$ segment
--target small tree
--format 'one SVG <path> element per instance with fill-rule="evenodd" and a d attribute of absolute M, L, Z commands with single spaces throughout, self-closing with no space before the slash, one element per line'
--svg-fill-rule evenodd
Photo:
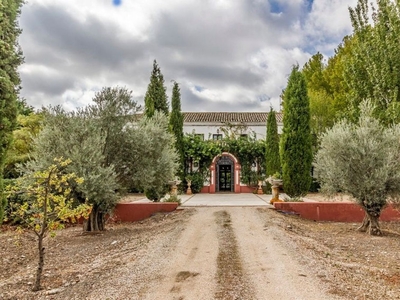
<path fill-rule="evenodd" d="M 285 192 L 290 196 L 295 197 L 301 196 L 307 193 L 310 187 L 312 180 L 311 176 L 312 154 L 312 150 L 310 124 L 310 118 L 309 99 L 307 93 L 306 81 L 303 74 L 299 71 L 298 66 L 294 66 L 289 78 L 287 87 L 284 93 L 283 112 L 283 133 L 281 137 L 281 143 L 280 152 L 282 167 L 282 172 Z"/>
<path fill-rule="evenodd" d="M 33 173 L 27 173 L 23 177 L 19 178 L 13 192 L 18 192 L 26 194 L 27 201 L 21 203 L 17 203 L 13 215 L 21 220 L 22 224 L 33 230 L 37 237 L 38 245 L 38 265 L 35 283 L 33 287 L 33 291 L 38 291 L 40 287 L 41 276 L 44 264 L 44 253 L 43 240 L 48 232 L 62 228 L 64 224 L 60 221 L 68 221 L 73 222 L 78 218 L 88 216 L 91 207 L 86 204 L 82 204 L 78 206 L 74 206 L 74 201 L 71 195 L 71 184 L 78 185 L 82 183 L 83 179 L 78 177 L 73 173 L 65 173 L 66 167 L 70 164 L 71 160 L 55 159 L 53 165 L 42 171 L 37 171 Z"/>
<path fill-rule="evenodd" d="M 265 157 L 266 163 L 266 175 L 269 176 L 281 171 L 281 168 L 279 152 L 279 139 L 275 112 L 272 108 L 269 114 L 268 113 L 267 124 L 266 147 Z"/>
<path fill-rule="evenodd" d="M 179 86 L 177 82 L 174 82 L 171 104 L 172 108 L 169 121 L 170 128 L 175 137 L 175 148 L 179 155 L 179 164 L 178 173 L 183 181 L 184 173 L 184 156 L 183 133 L 183 116 L 181 112 L 181 96 Z"/>
<path fill-rule="evenodd" d="M 359 230 L 363 232 L 367 231 L 372 235 L 382 235 L 378 220 L 382 210 L 388 201 L 399 202 L 400 186 L 400 124 L 388 128 L 372 116 L 374 108 L 369 102 L 362 102 L 360 106 L 361 115 L 357 123 L 353 124 L 346 120 L 337 123 L 321 137 L 320 148 L 316 155 L 314 164 L 316 176 L 321 184 L 322 191 L 331 194 L 339 191 L 350 195 L 365 211 L 365 218 Z"/>
<path fill-rule="evenodd" d="M 145 104 L 145 115 L 148 117 L 152 117 L 156 111 L 161 111 L 167 116 L 169 112 L 169 105 L 167 99 L 166 88 L 164 85 L 164 78 L 158 65 L 156 60 L 154 60 L 153 65 L 153 69 L 151 74 L 150 81 L 144 100 Z"/>

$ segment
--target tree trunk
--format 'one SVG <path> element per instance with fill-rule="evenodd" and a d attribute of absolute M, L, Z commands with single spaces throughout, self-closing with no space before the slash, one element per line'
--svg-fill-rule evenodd
<path fill-rule="evenodd" d="M 93 207 L 88 219 L 84 221 L 83 228 L 84 232 L 90 232 L 103 231 L 105 226 L 105 220 L 104 213 L 101 212 L 99 207 L 97 206 L 99 205 L 93 205 Z"/>
<path fill-rule="evenodd" d="M 365 215 L 362 224 L 358 229 L 359 231 L 363 232 L 367 232 L 371 235 L 379 236 L 383 235 L 379 225 L 379 219 L 381 211 L 382 208 L 374 207 L 375 208 L 368 207 L 370 208 L 364 207 Z"/>
<path fill-rule="evenodd" d="M 366 212 L 365 215 L 361 225 L 357 230 L 361 232 L 367 232 L 368 229 L 370 225 L 370 220 Z"/>
<path fill-rule="evenodd" d="M 379 218 L 380 214 L 374 213 L 368 213 L 370 221 L 369 234 L 372 235 L 377 236 L 381 236 L 382 234 L 382 232 L 379 225 Z"/>
<path fill-rule="evenodd" d="M 43 270 L 44 262 L 44 250 L 45 250 L 43 246 L 43 235 L 39 234 L 38 237 L 38 245 L 39 257 L 38 266 L 37 270 L 35 283 L 33 289 L 33 291 L 39 291 L 40 289 L 41 275 Z"/>

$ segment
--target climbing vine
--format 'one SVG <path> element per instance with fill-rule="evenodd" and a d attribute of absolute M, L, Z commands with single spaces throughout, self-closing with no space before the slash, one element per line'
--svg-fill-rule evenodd
<path fill-rule="evenodd" d="M 241 166 L 241 182 L 251 185 L 255 185 L 260 177 L 263 177 L 265 172 L 265 165 L 264 161 L 265 157 L 265 140 L 256 140 L 255 137 L 241 137 L 229 136 L 221 140 L 203 140 L 200 136 L 193 134 L 187 134 L 184 138 L 185 170 L 185 174 L 197 178 L 200 174 L 204 181 L 209 175 L 209 168 L 215 156 L 220 155 L 224 152 L 228 152 L 232 154 L 238 159 Z M 252 166 L 257 166 L 256 171 L 252 170 Z M 196 170 L 194 172 L 192 167 L 195 166 Z"/>

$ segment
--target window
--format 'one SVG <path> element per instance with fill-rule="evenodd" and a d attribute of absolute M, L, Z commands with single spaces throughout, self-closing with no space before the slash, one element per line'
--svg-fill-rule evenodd
<path fill-rule="evenodd" d="M 213 140 L 222 140 L 222 134 L 213 134 Z"/>
<path fill-rule="evenodd" d="M 194 135 L 200 139 L 200 140 L 204 141 L 204 134 L 196 134 Z"/>

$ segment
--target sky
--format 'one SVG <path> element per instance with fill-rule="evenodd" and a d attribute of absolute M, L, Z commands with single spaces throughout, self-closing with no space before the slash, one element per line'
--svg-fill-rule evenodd
<path fill-rule="evenodd" d="M 22 32 L 19 41 L 26 61 L 19 68 L 22 84 L 21 96 L 25 98 L 28 104 L 37 108 L 50 105 L 62 105 L 67 111 L 90 104 L 96 92 L 105 87 L 125 87 L 132 91 L 133 99 L 142 106 L 149 80 L 155 58 L 164 77 L 169 101 L 172 93 L 173 80 L 178 82 L 181 90 L 182 111 L 249 112 L 260 112 L 269 111 L 271 107 L 280 111 L 280 96 L 286 85 L 292 66 L 296 64 L 302 67 L 314 53 L 320 52 L 327 58 L 332 55 L 344 36 L 352 32 L 348 9 L 355 6 L 356 0 L 126 0 L 29 0 L 23 7 L 19 22 Z"/>

